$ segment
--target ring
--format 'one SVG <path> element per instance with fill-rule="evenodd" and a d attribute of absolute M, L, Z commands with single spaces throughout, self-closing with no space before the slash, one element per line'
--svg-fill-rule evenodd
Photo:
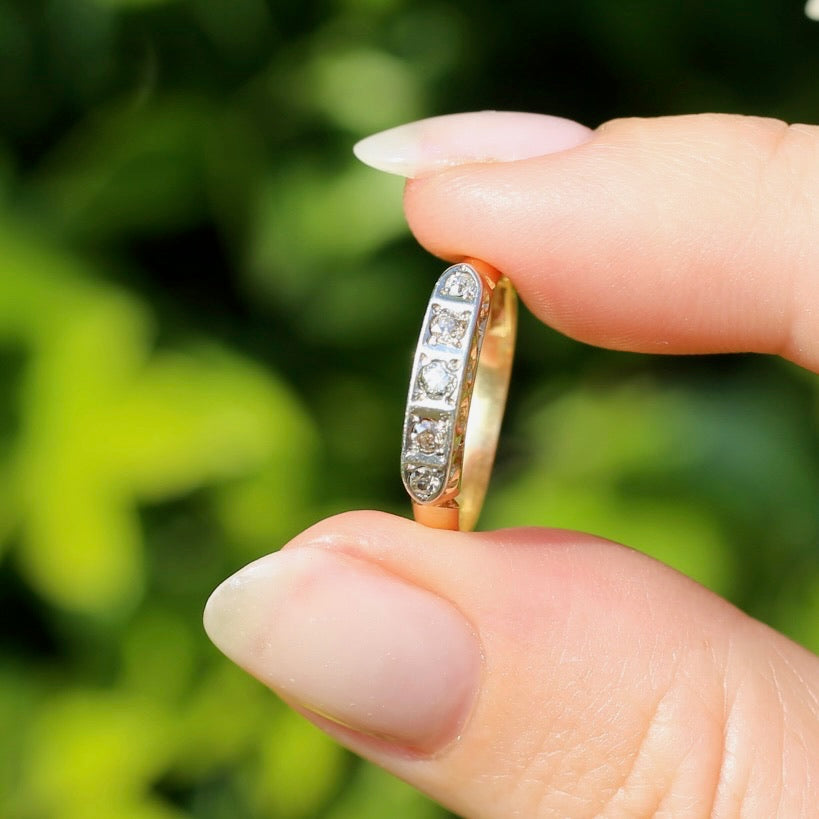
<path fill-rule="evenodd" d="M 404 422 L 401 462 L 402 480 L 412 501 L 415 520 L 429 527 L 467 531 L 475 527 L 489 482 L 509 386 L 517 321 L 517 298 L 509 280 L 483 261 L 469 259 L 447 268 L 436 283 L 427 308 L 413 362 Z"/>

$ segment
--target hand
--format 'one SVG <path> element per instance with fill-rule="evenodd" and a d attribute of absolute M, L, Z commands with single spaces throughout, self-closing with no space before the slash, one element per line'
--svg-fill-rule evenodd
<path fill-rule="evenodd" d="M 204 614 L 207 630 L 220 649 L 346 745 L 405 779 L 458 813 L 472 817 L 699 816 L 808 817 L 819 803 L 819 659 L 674 571 L 628 548 L 578 533 L 550 530 L 513 530 L 473 534 L 436 531 L 380 513 L 358 512 L 323 521 L 278 552 L 242 570 L 215 591 Z M 360 144 L 359 155 L 379 167 L 416 176 L 407 186 L 405 211 L 420 243 L 446 259 L 475 255 L 508 274 L 534 314 L 576 339 L 620 349 L 670 353 L 749 351 L 776 353 L 813 370 L 819 369 L 819 129 L 750 118 L 711 115 L 608 123 L 594 132 L 564 120 L 532 115 L 485 113 L 426 120 Z"/>

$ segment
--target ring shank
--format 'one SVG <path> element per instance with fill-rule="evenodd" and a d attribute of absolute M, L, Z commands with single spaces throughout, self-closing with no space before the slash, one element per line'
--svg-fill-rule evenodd
<path fill-rule="evenodd" d="M 469 531 L 475 527 L 487 490 L 495 457 L 510 379 L 517 323 L 517 298 L 511 283 L 496 270 L 484 262 L 474 259 L 465 259 L 464 263 L 470 265 L 481 275 L 485 286 L 492 289 L 488 320 L 476 369 L 475 380 L 466 422 L 460 490 L 456 498 L 441 505 L 413 503 L 413 513 L 416 521 L 434 528 Z"/>

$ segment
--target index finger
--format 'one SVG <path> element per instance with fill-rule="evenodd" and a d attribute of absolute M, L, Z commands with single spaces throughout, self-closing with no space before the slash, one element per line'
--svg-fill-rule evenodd
<path fill-rule="evenodd" d="M 819 127 L 789 126 L 775 120 L 723 115 L 618 120 L 602 126 L 590 138 L 579 132 L 573 148 L 557 139 L 538 156 L 530 143 L 527 160 L 476 162 L 463 150 L 467 162 L 409 181 L 404 204 L 409 224 L 419 241 L 435 254 L 453 260 L 470 254 L 484 259 L 510 277 L 531 310 L 546 322 L 569 335 L 589 343 L 619 349 L 657 353 L 762 352 L 779 354 L 810 369 L 819 370 Z M 494 140 L 504 139 L 497 115 L 492 122 Z M 481 114 L 472 115 L 469 128 L 480 128 Z"/>

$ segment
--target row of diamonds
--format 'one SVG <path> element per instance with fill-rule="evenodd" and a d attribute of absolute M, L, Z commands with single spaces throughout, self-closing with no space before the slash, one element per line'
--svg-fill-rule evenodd
<path fill-rule="evenodd" d="M 431 502 L 441 495 L 457 477 L 451 468 L 451 455 L 462 447 L 461 418 L 456 425 L 456 413 L 463 382 L 474 371 L 471 326 L 473 326 L 481 295 L 480 281 L 473 269 L 465 265 L 455 265 L 444 272 L 435 287 L 420 338 L 405 421 L 404 446 L 402 452 L 402 476 L 407 489 L 418 502 Z"/>

